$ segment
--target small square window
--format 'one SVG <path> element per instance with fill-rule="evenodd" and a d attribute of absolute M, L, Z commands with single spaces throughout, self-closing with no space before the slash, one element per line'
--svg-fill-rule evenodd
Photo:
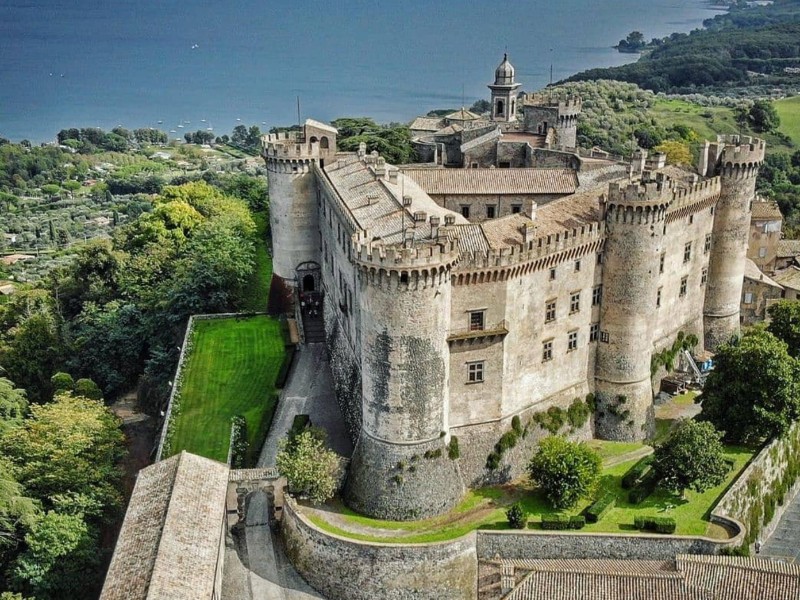
<path fill-rule="evenodd" d="M 593 323 L 590 325 L 589 336 L 589 342 L 595 342 L 598 340 L 599 330 L 599 323 Z"/>
<path fill-rule="evenodd" d="M 475 383 L 484 381 L 484 361 L 468 363 L 468 383 Z"/>
<path fill-rule="evenodd" d="M 704 253 L 708 253 L 710 251 L 711 247 L 712 239 L 712 235 L 710 234 L 706 234 L 705 238 L 704 247 Z"/>
<path fill-rule="evenodd" d="M 708 275 L 708 268 L 703 268 L 701 274 L 701 286 L 703 286 L 707 283 Z"/>
<path fill-rule="evenodd" d="M 471 165 L 472 168 L 478 168 L 479 165 L 478 162 L 472 162 Z"/>
<path fill-rule="evenodd" d="M 556 268 L 554 267 L 550 269 L 549 274 L 549 278 L 551 281 L 556 279 Z"/>
<path fill-rule="evenodd" d="M 593 288 L 592 293 L 592 306 L 596 306 L 600 304 L 602 300 L 602 285 L 598 285 Z"/>
<path fill-rule="evenodd" d="M 600 333 L 600 341 L 604 343 L 609 343 L 610 338 L 608 332 L 602 331 Z"/>
<path fill-rule="evenodd" d="M 573 351 L 577 349 L 578 339 L 578 331 L 576 330 L 568 333 L 568 351 Z"/>
<path fill-rule="evenodd" d="M 547 301 L 546 306 L 545 323 L 549 323 L 555 321 L 556 317 L 556 300 Z"/>
<path fill-rule="evenodd" d="M 656 307 L 659 308 L 661 307 L 662 297 L 662 288 L 658 288 L 657 293 L 656 303 Z"/>
<path fill-rule="evenodd" d="M 660 256 L 659 270 L 659 274 L 663 274 L 664 273 L 665 259 L 665 253 L 662 253 Z"/>
<path fill-rule="evenodd" d="M 574 264 L 574 268 L 575 272 L 580 272 L 581 268 L 581 262 L 580 260 L 576 260 Z"/>
<path fill-rule="evenodd" d="M 469 331 L 479 331 L 484 329 L 484 311 L 470 311 Z"/>
<path fill-rule="evenodd" d="M 744 295 L 744 304 L 752 304 L 753 302 L 753 293 L 751 292 L 746 292 Z"/>
<path fill-rule="evenodd" d="M 522 209 L 521 205 L 517 204 L 513 205 L 512 204 L 511 210 L 512 214 L 517 214 L 521 213 L 521 209 Z"/>
<path fill-rule="evenodd" d="M 469 219 L 470 215 L 470 207 L 467 205 L 462 205 L 461 208 L 461 213 L 463 217 Z"/>
<path fill-rule="evenodd" d="M 493 206 L 486 206 L 486 215 L 487 219 L 491 219 L 495 218 L 496 214 L 496 207 L 492 205 Z"/>
<path fill-rule="evenodd" d="M 580 292 L 575 292 L 570 295 L 570 314 L 578 313 L 580 309 Z"/>
<path fill-rule="evenodd" d="M 553 340 L 548 340 L 543 342 L 543 346 L 542 361 L 545 362 L 552 360 L 553 356 Z"/>
<path fill-rule="evenodd" d="M 687 292 L 687 285 L 688 277 L 684 276 L 681 280 L 680 285 L 679 297 L 685 297 Z"/>

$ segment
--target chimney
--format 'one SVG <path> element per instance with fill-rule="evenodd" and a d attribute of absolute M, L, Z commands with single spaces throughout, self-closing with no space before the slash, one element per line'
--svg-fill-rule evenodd
<path fill-rule="evenodd" d="M 451 226 L 455 224 L 455 216 L 453 215 L 446 215 L 445 218 L 445 225 L 447 226 Z"/>
<path fill-rule="evenodd" d="M 412 197 L 409 195 L 404 195 L 403 198 L 403 206 L 407 208 L 411 206 L 412 202 Z"/>
<path fill-rule="evenodd" d="M 431 233 L 431 237 L 434 239 L 438 238 L 439 231 L 440 219 L 438 216 L 431 216 L 430 219 Z"/>
<path fill-rule="evenodd" d="M 397 184 L 398 178 L 398 174 L 399 170 L 395 168 L 389 168 L 388 171 L 388 179 L 389 183 L 396 184 Z"/>

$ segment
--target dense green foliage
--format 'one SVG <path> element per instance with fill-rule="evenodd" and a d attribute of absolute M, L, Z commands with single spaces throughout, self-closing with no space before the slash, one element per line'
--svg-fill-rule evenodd
<path fill-rule="evenodd" d="M 742 442 L 755 441 L 781 434 L 800 416 L 800 398 L 798 394 L 798 362 L 788 352 L 786 343 L 765 330 L 754 328 L 741 337 L 719 347 L 715 357 L 715 368 L 708 376 L 703 393 L 701 418 L 711 422 L 719 430 L 725 432 L 726 439 Z"/>
<path fill-rule="evenodd" d="M 768 312 L 770 319 L 767 330 L 779 339 L 787 344 L 789 354 L 795 358 L 800 358 L 800 302 L 789 300 L 781 300 L 768 308 Z"/>
<path fill-rule="evenodd" d="M 721 440 L 722 433 L 718 432 L 711 423 L 686 420 L 678 425 L 664 442 L 655 449 L 652 467 L 662 486 L 673 491 L 681 493 L 686 489 L 702 492 L 721 483 L 730 469 L 724 458 Z"/>
<path fill-rule="evenodd" d="M 796 237 L 800 232 L 800 149 L 791 154 L 783 153 L 774 153 L 768 154 L 759 171 L 759 177 L 757 181 L 758 191 L 769 198 L 776 200 L 785 219 L 783 230 L 790 237 Z"/>
<path fill-rule="evenodd" d="M 513 529 L 524 529 L 527 525 L 528 516 L 521 502 L 516 502 L 510 506 L 506 512 L 506 515 L 509 526 Z"/>
<path fill-rule="evenodd" d="M 340 118 L 333 121 L 332 125 L 338 129 L 337 145 L 340 150 L 349 151 L 357 151 L 361 143 L 366 143 L 367 152 L 376 151 L 391 164 L 405 164 L 415 161 L 415 154 L 411 144 L 410 131 L 406 125 L 395 123 L 391 123 L 387 125 L 379 125 L 369 118 Z"/>
<path fill-rule="evenodd" d="M 555 508 L 568 508 L 573 506 L 582 498 L 593 492 L 597 483 L 601 468 L 601 460 L 597 453 L 584 444 L 575 443 L 557 436 L 550 436 L 541 441 L 537 451 L 528 466 L 529 476 L 543 491 Z"/>
<path fill-rule="evenodd" d="M 800 46 L 796 43 L 800 35 L 800 4 L 795 0 L 778 0 L 766 6 L 752 7 L 744 5 L 733 7 L 728 16 L 707 22 L 710 28 L 695 30 L 688 34 L 677 34 L 650 43 L 650 49 L 638 62 L 622 66 L 587 70 L 570 77 L 571 81 L 603 79 L 626 81 L 657 92 L 691 92 L 704 87 L 719 87 L 746 84 L 750 81 L 748 71 L 770 76 L 769 83 L 780 82 L 784 79 L 783 68 L 800 66 Z"/>
<path fill-rule="evenodd" d="M 323 502 L 333 497 L 339 483 L 340 457 L 327 446 L 324 430 L 313 427 L 303 428 L 299 434 L 283 439 L 280 444 L 280 449 L 276 459 L 276 464 L 281 474 L 287 478 L 289 489 L 292 493 L 307 497 L 314 502 Z"/>
<path fill-rule="evenodd" d="M 647 515 L 635 516 L 634 525 L 636 529 L 644 531 L 652 531 L 658 533 L 673 534 L 677 527 L 677 522 L 673 517 L 653 516 Z"/>
<path fill-rule="evenodd" d="M 591 523 L 595 523 L 601 520 L 616 505 L 616 496 L 611 493 L 606 493 L 589 507 L 585 511 L 586 520 Z"/>

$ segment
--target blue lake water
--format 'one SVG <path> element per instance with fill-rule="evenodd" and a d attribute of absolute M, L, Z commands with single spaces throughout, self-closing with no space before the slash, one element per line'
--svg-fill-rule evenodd
<path fill-rule="evenodd" d="M 228 133 L 237 123 L 274 125 L 297 122 L 296 96 L 300 96 L 302 116 L 328 120 L 341 116 L 367 115 L 379 121 L 405 121 L 430 109 L 454 107 L 489 96 L 486 87 L 506 48 L 524 89 L 530 92 L 547 84 L 552 62 L 555 81 L 587 68 L 616 65 L 635 60 L 636 56 L 620 54 L 610 47 L 632 30 L 642 31 L 647 39 L 693 29 L 716 12 L 703 0 L 518 0 L 510 2 L 458 2 L 447 0 L 349 0 L 345 2 L 253 0 L 1 0 L 0 5 L 0 137 L 38 141 L 51 140 L 59 129 L 72 126 L 129 127 L 152 126 L 181 133 L 211 126 L 216 134 Z"/>

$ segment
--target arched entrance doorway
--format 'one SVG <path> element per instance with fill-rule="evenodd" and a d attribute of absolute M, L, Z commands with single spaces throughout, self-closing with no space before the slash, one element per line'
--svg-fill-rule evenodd
<path fill-rule="evenodd" d="M 323 313 L 324 294 L 322 290 L 321 273 L 321 266 L 313 260 L 299 264 L 296 268 L 295 280 L 297 288 L 297 297 L 303 325 L 304 338 L 307 343 L 320 342 L 325 340 Z"/>
<path fill-rule="evenodd" d="M 316 291 L 315 279 L 312 274 L 307 274 L 302 277 L 301 288 L 302 292 L 306 293 L 307 292 L 312 292 Z"/>

